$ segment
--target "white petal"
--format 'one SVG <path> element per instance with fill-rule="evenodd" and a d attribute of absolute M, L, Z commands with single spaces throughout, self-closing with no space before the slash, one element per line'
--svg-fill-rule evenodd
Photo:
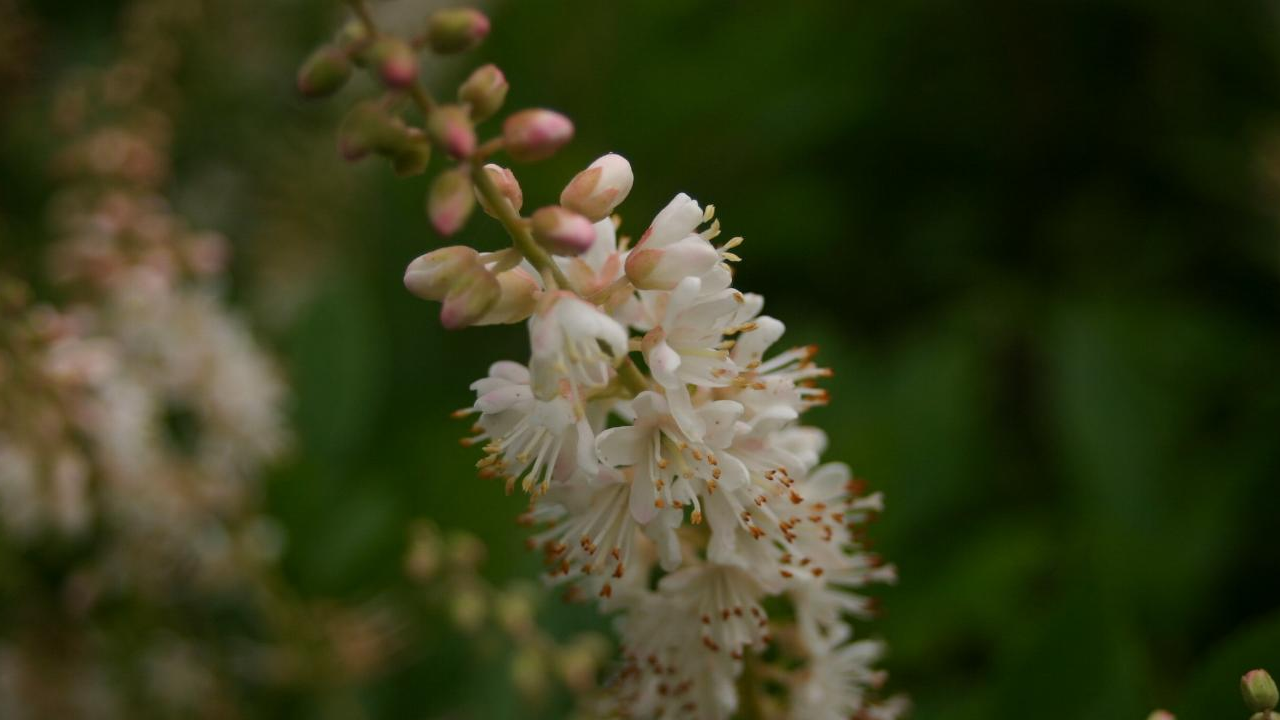
<path fill-rule="evenodd" d="M 624 426 L 605 430 L 595 439 L 595 450 L 600 462 L 612 467 L 626 467 L 636 465 L 646 455 L 651 434 L 642 429 L 631 426 Z"/>

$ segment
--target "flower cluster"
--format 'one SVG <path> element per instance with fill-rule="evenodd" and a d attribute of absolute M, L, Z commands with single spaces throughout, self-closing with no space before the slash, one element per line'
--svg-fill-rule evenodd
<path fill-rule="evenodd" d="M 462 229 L 476 202 L 509 233 L 511 246 L 488 252 L 461 245 L 437 249 L 410 262 L 403 280 L 409 291 L 440 304 L 444 327 L 527 323 L 531 355 L 524 362 L 500 361 L 472 385 L 476 401 L 457 415 L 474 417 L 473 434 L 463 442 L 483 448 L 479 474 L 528 493 L 532 504 L 521 520 L 538 528 L 528 542 L 546 558 L 548 582 L 564 586 L 568 598 L 592 599 L 615 616 L 624 651 L 605 712 L 619 717 L 719 719 L 731 716 L 804 718 L 895 717 L 903 703 L 879 700 L 878 642 L 853 638 L 849 620 L 868 615 L 872 602 L 858 592 L 870 583 L 893 580 L 894 570 L 860 548 L 862 525 L 882 508 L 880 494 L 866 493 L 845 464 L 820 462 L 827 436 L 800 421 L 805 411 L 828 400 L 816 383 L 830 372 L 814 363 L 815 348 L 780 346 L 784 323 L 763 313 L 763 298 L 732 287 L 737 237 L 722 242 L 714 209 L 680 193 L 656 216 L 634 244 L 622 235 L 616 210 L 633 188 L 632 167 L 619 154 L 604 155 L 568 182 L 557 202 L 522 216 L 525 194 L 513 170 L 489 161 L 501 151 L 518 164 L 547 158 L 572 137 L 573 125 L 557 112 L 537 109 L 512 113 L 490 141 L 477 138 L 477 126 L 500 110 L 507 91 L 506 76 L 493 65 L 481 67 L 460 86 L 457 103 L 441 104 L 419 83 L 419 48 L 445 55 L 474 48 L 490 30 L 489 21 L 473 10 L 442 10 L 418 33 L 402 38 L 381 31 L 363 1 L 350 0 L 358 18 L 310 59 L 298 75 L 303 94 L 326 95 L 344 84 L 353 64 L 369 69 L 387 90 L 381 98 L 356 103 L 339 130 L 339 150 L 349 161 L 382 154 L 400 175 L 425 172 L 435 148 L 448 158 L 427 194 L 431 225 L 444 236 Z M 415 106 L 421 128 L 403 105 Z"/>
<path fill-rule="evenodd" d="M 0 637 L 0 716 L 7 718 L 135 717 L 143 706 L 156 716 L 238 717 L 239 687 L 295 687 L 311 679 L 314 651 L 366 646 L 377 618 L 357 608 L 314 613 L 278 591 L 272 572 L 284 538 L 260 507 L 262 471 L 287 445 L 283 413 L 285 389 L 268 355 L 223 298 L 230 247 L 221 235 L 194 229 L 168 203 L 163 192 L 169 176 L 170 118 L 182 32 L 198 22 L 201 3 L 187 0 L 136 0 L 125 7 L 123 56 L 106 68 L 83 70 L 57 88 L 50 126 L 67 138 L 52 163 L 58 186 L 48 205 L 50 239 L 42 272 L 23 273 L 30 281 L 0 275 L 0 553 L 5 558 L 7 594 Z M 235 613 L 254 629 L 210 636 L 211 619 Z M 344 680 L 373 662 L 333 670 L 325 681 Z"/>

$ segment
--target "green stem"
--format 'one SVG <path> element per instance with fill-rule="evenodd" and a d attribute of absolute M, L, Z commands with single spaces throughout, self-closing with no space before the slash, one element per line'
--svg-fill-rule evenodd
<path fill-rule="evenodd" d="M 623 384 L 634 396 L 649 389 L 649 384 L 645 377 L 641 372 L 631 357 L 627 356 L 617 369 L 618 377 Z"/>
<path fill-rule="evenodd" d="M 758 678 L 756 671 L 757 657 L 748 651 L 744 656 L 742 673 L 738 681 L 738 693 L 740 704 L 738 716 L 742 720 L 765 720 L 765 713 L 759 698 Z"/>
<path fill-rule="evenodd" d="M 513 241 L 513 246 L 540 272 L 549 272 L 552 277 L 560 288 L 572 291 L 573 289 L 568 279 L 546 251 L 536 243 L 524 221 L 512 207 L 483 166 L 473 162 L 471 176 L 474 184 L 499 221 L 504 227 Z"/>

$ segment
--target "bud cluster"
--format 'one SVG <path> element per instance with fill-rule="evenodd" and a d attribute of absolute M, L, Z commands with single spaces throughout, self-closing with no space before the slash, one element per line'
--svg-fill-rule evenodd
<path fill-rule="evenodd" d="M 603 612 L 615 613 L 623 647 L 602 713 L 606 717 L 727 719 L 742 707 L 777 707 L 785 718 L 895 718 L 905 702 L 881 697 L 880 642 L 853 638 L 851 619 L 872 614 L 873 602 L 860 593 L 869 584 L 894 581 L 896 571 L 861 546 L 864 526 L 882 510 L 881 494 L 868 492 L 844 464 L 819 462 L 827 443 L 823 431 L 801 423 L 803 412 L 828 400 L 816 383 L 831 372 L 814 364 L 814 346 L 778 348 L 784 323 L 763 313 L 763 297 L 734 289 L 732 268 L 741 237 L 722 241 L 714 209 L 679 193 L 634 241 L 618 234 L 623 221 L 615 213 L 633 187 L 632 165 L 617 153 L 602 156 L 567 182 L 555 203 L 523 215 L 524 191 L 513 170 L 490 161 L 500 152 L 519 164 L 548 158 L 573 137 L 571 120 L 548 109 L 526 109 L 507 115 L 494 138 L 480 139 L 475 126 L 498 113 L 507 92 L 506 76 L 492 64 L 479 68 L 460 85 L 455 103 L 438 103 L 417 79 L 406 81 L 401 50 L 370 57 L 364 48 L 387 42 L 360 0 L 354 0 L 360 32 L 343 31 L 351 56 L 379 75 L 387 95 L 356 104 L 356 139 L 407 138 L 434 146 L 447 164 L 430 184 L 425 205 L 432 227 L 445 237 L 461 230 L 476 203 L 507 230 L 511 246 L 487 252 L 460 245 L 431 250 L 407 265 L 403 284 L 416 296 L 439 303 L 445 328 L 527 322 L 530 352 L 526 362 L 498 361 L 472 387 L 476 401 L 456 415 L 476 417 L 466 444 L 483 447 L 478 473 L 528 493 L 531 505 L 520 521 L 539 528 L 528 541 L 547 561 L 546 582 L 563 587 L 569 600 L 594 600 Z M 444 10 L 431 17 L 424 40 L 397 44 L 454 53 L 472 49 L 490 28 L 475 10 Z M 458 591 L 457 622 L 482 623 L 479 596 Z M 412 101 L 423 121 L 419 130 L 399 111 L 403 97 Z M 355 145 L 395 159 L 396 143 Z M 438 567 L 425 551 L 415 556 L 414 567 Z M 770 684 L 738 681 L 753 673 L 768 673 Z M 532 678 L 534 663 L 521 661 L 522 673 Z"/>

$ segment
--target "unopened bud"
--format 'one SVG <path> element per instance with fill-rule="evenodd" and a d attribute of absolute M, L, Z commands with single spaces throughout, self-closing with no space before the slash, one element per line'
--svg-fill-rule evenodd
<path fill-rule="evenodd" d="M 496 65 L 488 64 L 476 69 L 460 87 L 458 94 L 459 100 L 469 105 L 472 121 L 479 122 L 489 118 L 501 108 L 509 89 L 509 85 L 504 74 Z"/>
<path fill-rule="evenodd" d="M 455 233 L 464 226 L 474 207 L 475 202 L 469 175 L 464 169 L 457 168 L 440 173 L 433 181 L 427 196 L 427 213 L 432 225 L 438 233 L 446 237 Z"/>
<path fill-rule="evenodd" d="M 466 159 L 476 150 L 476 136 L 471 121 L 465 108 L 457 105 L 445 105 L 432 110 L 428 119 L 428 130 L 433 140 L 443 148 L 454 159 Z"/>
<path fill-rule="evenodd" d="M 396 174 L 403 177 L 417 175 L 425 171 L 429 163 L 431 155 L 431 147 L 424 134 L 417 128 L 405 127 L 403 135 L 395 141 L 393 146 L 385 150 L 390 158 Z"/>
<path fill-rule="evenodd" d="M 629 162 L 621 156 L 612 153 L 599 158 L 573 179 L 563 191 L 560 198 L 562 205 L 586 217 L 593 222 L 597 222 L 609 216 L 617 206 L 625 200 L 631 190 L 634 178 Z"/>
<path fill-rule="evenodd" d="M 368 30 L 362 21 L 358 19 L 352 19 L 342 26 L 336 37 L 336 41 L 339 46 L 350 53 L 360 49 L 369 39 Z"/>
<path fill-rule="evenodd" d="M 388 147 L 403 135 L 403 126 L 390 116 L 377 101 L 370 100 L 358 103 L 347 113 L 338 129 L 339 151 L 346 160 L 355 161 L 367 156 L 370 152 Z"/>
<path fill-rule="evenodd" d="M 1241 679 L 1241 690 L 1243 699 L 1246 706 L 1250 711 L 1266 713 L 1274 709 L 1280 700 L 1280 692 L 1271 676 L 1265 670 L 1256 669 L 1246 673 Z"/>
<path fill-rule="evenodd" d="M 446 297 L 456 280 L 479 266 L 478 254 L 474 249 L 464 246 L 452 246 L 433 251 L 417 258 L 408 265 L 404 278 L 404 284 L 411 293 L 426 300 L 441 301 Z"/>
<path fill-rule="evenodd" d="M 524 320 L 531 316 L 536 308 L 541 287 L 537 280 L 523 268 L 518 267 L 496 275 L 501 290 L 499 300 L 474 325 L 485 325 L 513 324 Z"/>
<path fill-rule="evenodd" d="M 495 306 L 501 295 L 501 287 L 495 276 L 482 266 L 477 266 L 456 279 L 445 298 L 441 309 L 440 320 L 445 329 L 460 329 L 473 325 L 483 318 L 488 311 Z"/>
<path fill-rule="evenodd" d="M 368 57 L 385 85 L 389 87 L 399 89 L 407 87 L 417 80 L 419 68 L 418 58 L 413 48 L 402 39 L 391 36 L 382 36 L 375 41 L 368 51 Z"/>
<path fill-rule="evenodd" d="M 511 680 L 513 685 L 522 698 L 531 703 L 541 703 L 549 688 L 547 663 L 543 656 L 531 643 L 521 647 L 516 653 L 512 660 L 511 671 Z"/>
<path fill-rule="evenodd" d="M 529 109 L 515 113 L 507 118 L 503 126 L 504 147 L 512 158 L 524 162 L 538 161 L 549 157 L 573 138 L 574 126 L 566 116 L 550 110 L 542 109 Z"/>
<path fill-rule="evenodd" d="M 451 597 L 450 612 L 452 619 L 458 628 L 465 632 L 476 632 L 484 622 L 487 611 L 487 599 L 483 591 L 479 587 L 469 584 L 455 590 Z"/>
<path fill-rule="evenodd" d="M 449 54 L 462 52 L 475 48 L 490 32 L 490 20 L 482 13 L 471 8 L 454 8 L 437 11 L 429 18 L 426 34 L 426 38 L 433 51 L 440 54 Z"/>
<path fill-rule="evenodd" d="M 522 190 L 513 173 L 508 169 L 491 163 L 484 166 L 484 170 L 514 212 L 519 212 L 523 203 Z M 492 217 L 498 217 L 497 213 L 477 187 L 476 196 L 483 210 Z"/>
<path fill-rule="evenodd" d="M 1151 713 L 1146 720 L 1176 720 L 1175 716 L 1171 713 L 1165 710 L 1156 710 Z"/>
<path fill-rule="evenodd" d="M 595 240 L 596 234 L 592 222 L 583 216 L 559 206 L 546 206 L 534 212 L 531 219 L 533 236 L 541 246 L 554 255 L 565 256 L 577 256 L 590 249 Z"/>
<path fill-rule="evenodd" d="M 703 275 L 719 262 L 719 254 L 709 242 L 697 235 L 692 235 L 661 248 L 645 247 L 643 242 L 630 252 L 624 265 L 626 274 L 636 288 L 650 290 L 672 290 L 684 277 Z"/>
<path fill-rule="evenodd" d="M 351 75 L 351 64 L 346 52 L 335 46 L 327 46 L 317 49 L 300 67 L 297 77 L 297 88 L 304 97 L 316 98 L 331 95 L 343 87 Z"/>

